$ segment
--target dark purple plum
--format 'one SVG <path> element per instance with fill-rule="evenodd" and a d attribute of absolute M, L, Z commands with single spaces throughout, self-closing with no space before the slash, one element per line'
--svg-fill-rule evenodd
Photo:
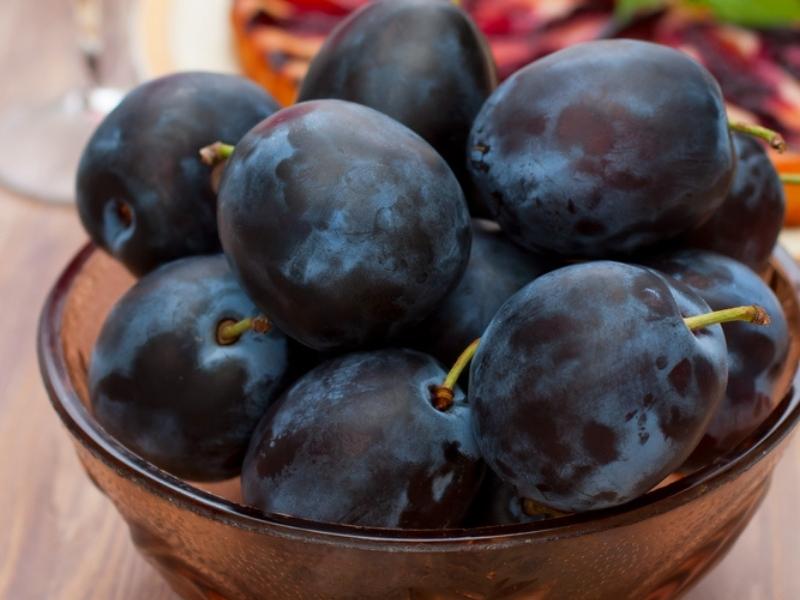
<path fill-rule="evenodd" d="M 780 382 L 785 380 L 790 338 L 788 325 L 780 303 L 770 288 L 748 267 L 728 257 L 701 250 L 687 250 L 664 256 L 649 264 L 690 287 L 715 310 L 737 305 L 754 304 L 762 306 L 770 316 L 771 321 L 768 325 L 756 328 L 746 323 L 726 323 L 722 325 L 728 348 L 728 381 L 724 398 L 712 419 L 700 443 L 689 459 L 687 467 L 703 466 L 733 449 L 766 418 L 788 390 L 777 388 Z"/>
<path fill-rule="evenodd" d="M 681 317 L 708 313 L 710 307 L 689 289 L 649 269 L 607 261 L 571 265 L 542 276 L 511 297 L 499 310 L 484 334 L 471 366 L 469 401 L 475 413 L 476 438 L 487 465 L 529 499 L 564 512 L 579 512 L 622 504 L 646 492 L 682 464 L 697 445 L 724 393 L 727 371 L 726 347 L 721 327 L 715 325 L 692 332 Z"/>
<path fill-rule="evenodd" d="M 705 221 L 723 202 L 733 178 L 735 162 L 723 99 L 718 84 L 703 67 L 679 51 L 651 43 L 629 40 L 607 40 L 578 44 L 540 59 L 515 73 L 493 93 L 475 120 L 470 136 L 470 172 L 484 202 L 504 230 L 518 243 L 532 250 L 545 250 L 567 256 L 603 257 L 631 253 L 674 236 Z"/>
<path fill-rule="evenodd" d="M 529 511 L 530 503 L 517 492 L 513 485 L 507 483 L 487 468 L 479 493 L 471 506 L 467 524 L 471 527 L 481 527 L 535 522 L 558 516 L 557 512 L 540 506 L 536 507 L 533 511 Z"/>
<path fill-rule="evenodd" d="M 310 65 L 299 92 L 299 100 L 335 98 L 363 104 L 386 114 L 407 126 L 427 140 L 448 162 L 460 181 L 466 182 L 466 142 L 473 120 L 496 85 L 495 65 L 483 35 L 466 13 L 447 0 L 385 0 L 370 3 L 353 13 L 333 30 Z"/>
<path fill-rule="evenodd" d="M 783 224 L 786 206 L 782 182 L 762 143 L 749 135 L 734 133 L 733 138 L 737 161 L 736 173 L 730 190 L 725 200 L 708 221 L 683 235 L 679 243 L 689 247 L 705 249 L 729 256 L 760 272 L 765 269 Z"/>
<path fill-rule="evenodd" d="M 323 351 L 377 344 L 425 318 L 459 281 L 468 261 L 471 237 L 469 216 L 459 184 L 444 160 L 425 141 L 403 125 L 370 108 L 336 99 L 305 102 L 282 110 L 253 128 L 237 146 L 223 175 L 219 196 L 219 223 L 221 242 L 244 288 L 265 313 L 288 335 L 315 350 Z"/>
<path fill-rule="evenodd" d="M 431 355 L 446 365 L 452 365 L 463 350 L 475 339 L 480 337 L 498 309 L 510 296 L 540 275 L 555 268 L 555 263 L 550 259 L 523 250 L 505 237 L 495 223 L 483 220 L 472 220 L 472 243 L 469 262 L 463 276 L 454 290 L 450 292 L 434 312 L 408 335 L 409 345 Z"/>
<path fill-rule="evenodd" d="M 388 349 L 367 353 L 353 353 L 325 362 L 294 383 L 260 422 L 245 459 L 241 482 L 244 501 L 268 513 L 280 513 L 319 521 L 388 528 L 441 528 L 459 524 L 480 486 L 483 467 L 472 433 L 471 412 L 460 389 L 455 389 L 455 402 L 444 412 L 433 407 L 431 387 L 441 384 L 446 374 L 433 358 L 412 350 Z"/>
<path fill-rule="evenodd" d="M 141 275 L 165 262 L 185 256 L 217 252 L 220 248 L 216 223 L 216 195 L 212 189 L 211 170 L 200 162 L 198 149 L 219 139 L 235 142 L 257 123 L 278 109 L 277 103 L 261 88 L 241 77 L 201 72 L 191 72 L 171 75 L 144 83 L 129 93 L 98 127 L 84 150 L 77 176 L 77 205 L 83 225 L 94 242 L 117 258 L 134 274 Z"/>
<path fill-rule="evenodd" d="M 287 368 L 287 338 L 274 328 L 267 334 L 248 332 L 226 346 L 217 341 L 218 324 L 227 320 L 237 321 L 257 314 L 257 308 L 241 290 L 222 255 L 204 257 L 190 257 L 171 262 L 143 277 L 120 299 L 107 318 L 94 349 L 89 374 L 91 406 L 97 421 L 115 438 L 142 457 L 174 475 L 196 481 L 224 479 L 238 474 L 252 433 L 268 407 L 281 391 Z"/>

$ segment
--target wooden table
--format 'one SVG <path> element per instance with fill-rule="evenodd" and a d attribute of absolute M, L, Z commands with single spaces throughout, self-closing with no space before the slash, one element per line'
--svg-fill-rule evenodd
<path fill-rule="evenodd" d="M 110 504 L 86 479 L 74 454 L 69 438 L 50 406 L 39 378 L 34 342 L 37 318 L 44 296 L 60 269 L 85 238 L 73 209 L 38 205 L 0 191 L 0 384 L 0 472 L 4 477 L 0 492 L 0 598 L 11 600 L 143 600 L 164 600 L 176 598 L 151 567 L 140 558 L 128 538 L 127 529 Z M 687 597 L 696 600 L 800 600 L 800 436 L 796 437 L 779 467 L 771 490 L 760 510 L 726 559 Z"/>

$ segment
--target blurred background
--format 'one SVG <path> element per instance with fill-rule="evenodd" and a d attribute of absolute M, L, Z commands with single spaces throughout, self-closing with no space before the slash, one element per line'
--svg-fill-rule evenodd
<path fill-rule="evenodd" d="M 245 73 L 271 91 L 284 104 L 290 103 L 312 57 L 336 23 L 368 0 L 69 0 L 28 3 L 17 0 L 4 1 L 2 26 L 6 32 L 5 72 L 13 73 L 13 81 L 0 92 L 0 147 L 15 149 L 0 166 L 0 184 L 22 195 L 55 202 L 70 202 L 72 194 L 72 178 L 80 149 L 98 120 L 138 81 L 176 70 L 199 69 Z M 462 0 L 462 4 L 488 38 L 502 79 L 535 59 L 574 43 L 598 38 L 627 37 L 645 39 L 679 48 L 704 64 L 721 84 L 732 118 L 759 123 L 782 132 L 792 146 L 800 147 L 800 27 L 800 0 Z M 797 152 L 774 158 L 782 170 L 800 170 Z M 793 190 L 788 219 L 800 224 L 800 192 Z"/>
<path fill-rule="evenodd" d="M 13 81 L 0 91 L 0 146 L 15 150 L 0 167 L 0 184 L 25 196 L 68 203 L 72 195 L 72 178 L 78 153 L 95 124 L 138 81 L 176 70 L 201 69 L 244 73 L 265 86 L 284 104 L 291 103 L 309 62 L 335 23 L 369 0 L 68 0 L 27 3 L 20 0 L 4 0 L 2 27 L 6 34 L 5 71 L 13 73 Z M 800 0 L 465 0 L 461 2 L 488 38 L 502 79 L 534 59 L 574 43 L 598 38 L 627 37 L 645 39 L 679 48 L 704 64 L 721 84 L 732 118 L 757 122 L 782 132 L 792 146 L 800 146 L 800 27 Z M 782 170 L 800 170 L 797 152 L 774 159 Z M 800 193 L 793 189 L 788 221 L 800 224 Z"/>
<path fill-rule="evenodd" d="M 73 207 L 73 179 L 78 157 L 92 130 L 128 89 L 143 80 L 177 70 L 198 69 L 244 73 L 269 89 L 283 103 L 291 103 L 309 62 L 333 25 L 367 0 L 1 0 L 0 5 L 0 251 L 0 332 L 0 473 L 15 485 L 0 486 L 0 598 L 173 599 L 174 595 L 134 551 L 126 529 L 109 504 L 86 481 L 42 389 L 34 352 L 35 321 L 45 294 L 64 264 L 85 240 Z M 762 123 L 785 134 L 791 148 L 785 155 L 772 157 L 782 172 L 800 172 L 800 0 L 462 0 L 462 4 L 486 34 L 503 78 L 535 58 L 577 42 L 604 37 L 636 37 L 678 47 L 704 64 L 720 82 L 733 117 Z M 776 475 L 770 495 L 730 556 L 687 597 L 697 600 L 723 598 L 800 598 L 800 537 L 794 524 L 800 488 L 800 440 L 796 440 Z M 787 187 L 787 227 L 781 240 L 798 255 L 800 243 L 800 186 Z"/>

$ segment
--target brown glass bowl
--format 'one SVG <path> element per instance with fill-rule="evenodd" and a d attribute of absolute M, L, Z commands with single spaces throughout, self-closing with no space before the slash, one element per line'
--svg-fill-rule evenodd
<path fill-rule="evenodd" d="M 165 473 L 126 449 L 99 426 L 87 409 L 87 366 L 93 344 L 108 309 L 132 282 L 125 270 L 102 253 L 86 246 L 58 279 L 44 308 L 39 331 L 39 355 L 42 372 L 52 403 L 73 437 L 78 456 L 92 481 L 109 497 L 128 524 L 134 544 L 184 598 L 389 599 L 612 598 L 662 599 L 679 595 L 723 556 L 749 521 L 767 491 L 774 468 L 800 415 L 800 399 L 791 386 L 800 353 L 800 336 L 792 340 L 790 365 L 785 372 L 785 394 L 766 423 L 736 450 L 712 466 L 666 484 L 623 507 L 522 525 L 438 532 L 387 530 L 326 524 L 278 515 L 266 516 L 237 502 L 237 482 L 200 488 Z M 776 252 L 768 278 L 782 302 L 792 331 L 798 331 L 800 270 L 785 251 Z"/>

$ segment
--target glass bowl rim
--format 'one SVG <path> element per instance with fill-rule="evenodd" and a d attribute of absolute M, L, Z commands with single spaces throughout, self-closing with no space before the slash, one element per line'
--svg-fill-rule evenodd
<path fill-rule="evenodd" d="M 375 543 L 408 549 L 455 546 L 462 549 L 467 541 L 472 548 L 576 537 L 590 533 L 627 525 L 664 513 L 687 503 L 748 470 L 774 450 L 800 421 L 800 374 L 795 373 L 792 386 L 767 420 L 750 439 L 755 441 L 743 448 L 732 451 L 724 459 L 618 507 L 523 524 L 489 526 L 469 529 L 415 530 L 386 529 L 320 522 L 279 514 L 268 514 L 200 489 L 154 466 L 129 450 L 102 429 L 85 407 L 71 381 L 60 337 L 63 312 L 75 281 L 97 249 L 90 241 L 80 249 L 60 274 L 48 295 L 42 309 L 37 336 L 37 349 L 41 374 L 52 405 L 69 432 L 86 450 L 120 475 L 141 485 L 149 491 L 183 508 L 238 528 L 286 537 L 313 536 L 339 544 L 348 541 L 361 544 Z M 800 305 L 800 267 L 783 247 L 776 247 L 772 261 L 794 290 L 796 303 Z"/>

